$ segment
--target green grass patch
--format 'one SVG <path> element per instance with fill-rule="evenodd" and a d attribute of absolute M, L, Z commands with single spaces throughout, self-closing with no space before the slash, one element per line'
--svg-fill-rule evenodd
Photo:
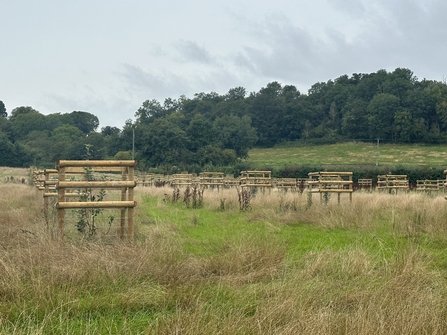
<path fill-rule="evenodd" d="M 254 148 L 249 151 L 247 162 L 255 166 L 270 166 L 274 168 L 295 165 L 377 165 L 415 165 L 438 166 L 446 166 L 447 158 L 447 150 L 446 146 L 440 145 L 416 145 L 394 144 L 379 144 L 379 148 L 376 143 L 363 143 L 359 142 L 351 143 L 341 143 L 329 145 L 323 145 L 307 146 L 292 142 L 289 143 L 277 145 L 272 148 Z"/>

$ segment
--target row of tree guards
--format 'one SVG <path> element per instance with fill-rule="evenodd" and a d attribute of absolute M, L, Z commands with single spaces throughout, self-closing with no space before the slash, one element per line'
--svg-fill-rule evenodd
<path fill-rule="evenodd" d="M 237 179 L 232 175 L 225 175 L 221 172 L 203 172 L 198 175 L 190 174 L 186 173 L 169 175 L 147 174 L 139 173 L 137 181 L 138 185 L 146 187 L 151 186 L 159 186 L 170 185 L 176 187 L 194 186 L 198 187 L 209 188 L 254 187 L 271 189 L 275 188 L 279 190 L 283 189 L 302 192 L 305 189 L 312 189 L 313 191 L 334 192 L 341 189 L 340 193 L 349 193 L 350 185 L 355 185 L 358 189 L 367 190 L 371 190 L 375 188 L 380 191 L 397 193 L 400 190 L 409 191 L 410 187 L 409 181 L 407 175 L 396 175 L 392 174 L 378 175 L 376 184 L 373 183 L 373 179 L 359 179 L 354 184 L 352 172 L 310 172 L 308 178 L 272 178 L 272 171 L 242 171 Z M 435 191 L 444 190 L 446 186 L 446 180 L 417 180 L 416 191 Z M 447 170 L 443 172 L 447 174 Z"/>
<path fill-rule="evenodd" d="M 337 194 L 338 203 L 342 194 L 347 194 L 352 203 L 353 183 L 353 172 L 312 172 L 308 174 L 309 178 L 272 178 L 272 171 L 242 171 L 239 177 L 226 176 L 221 172 L 204 172 L 196 176 L 187 173 L 165 176 L 146 174 L 140 174 L 137 182 L 134 169 L 137 164 L 135 160 L 94 160 L 78 161 L 62 160 L 57 163 L 56 169 L 34 170 L 34 181 L 36 186 L 43 191 L 44 205 L 44 214 L 48 221 L 49 213 L 50 199 L 57 199 L 56 203 L 58 228 L 60 235 L 64 234 L 66 210 L 80 210 L 88 209 L 96 213 L 101 209 L 120 209 L 120 220 L 119 235 L 121 239 L 131 241 L 133 237 L 133 210 L 136 205 L 134 198 L 134 189 L 138 184 L 142 186 L 158 186 L 169 185 L 176 188 L 187 187 L 211 188 L 216 189 L 233 187 L 250 188 L 287 190 L 301 192 L 306 189 L 312 194 L 319 194 L 321 203 L 325 195 Z M 377 176 L 377 188 L 380 192 L 397 193 L 401 191 L 409 191 L 409 183 L 406 175 L 395 175 L 389 174 Z M 446 185 L 446 180 L 417 180 L 417 189 L 426 192 L 444 190 Z M 373 186 L 372 179 L 359 179 L 357 183 L 360 189 L 371 190 Z M 119 199 L 109 200 L 105 197 L 106 189 L 108 193 L 113 190 L 119 190 Z M 86 217 L 79 220 L 91 224 Z"/>

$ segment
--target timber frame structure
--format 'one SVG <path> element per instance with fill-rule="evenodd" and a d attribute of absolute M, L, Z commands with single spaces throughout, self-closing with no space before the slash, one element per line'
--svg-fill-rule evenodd
<path fill-rule="evenodd" d="M 408 192 L 409 190 L 409 182 L 407 178 L 407 175 L 396 175 L 389 174 L 385 175 L 379 175 L 377 178 L 377 188 L 379 191 L 387 191 L 390 193 L 394 192 L 397 194 L 399 190 L 404 190 L 402 191 Z"/>
<path fill-rule="evenodd" d="M 43 191 L 44 189 L 44 183 L 45 179 L 44 174 L 44 170 L 34 170 L 33 173 L 33 182 L 35 186 L 39 191 Z"/>
<path fill-rule="evenodd" d="M 285 192 L 288 190 L 290 190 L 292 192 L 296 192 L 298 188 L 297 179 L 295 178 L 278 178 L 274 179 L 274 184 L 277 189 Z"/>
<path fill-rule="evenodd" d="M 177 187 L 177 188 L 181 187 L 185 187 L 192 186 L 193 184 L 193 174 L 183 173 L 181 174 L 176 174 L 172 175 L 172 179 L 171 183 L 173 187 Z"/>
<path fill-rule="evenodd" d="M 201 172 L 199 175 L 199 184 L 201 187 L 214 189 L 215 188 L 219 189 L 224 187 L 224 173 L 222 172 Z"/>
<path fill-rule="evenodd" d="M 136 185 L 134 178 L 134 168 L 137 163 L 135 160 L 122 161 L 106 160 L 91 160 L 79 161 L 61 160 L 57 162 L 58 180 L 56 186 L 58 200 L 56 206 L 58 214 L 58 227 L 60 236 L 64 234 L 65 209 L 87 209 L 109 208 L 120 209 L 120 237 L 123 241 L 126 237 L 130 243 L 133 239 L 133 210 L 136 205 L 133 190 Z M 69 193 L 65 192 L 70 189 L 84 189 L 82 188 L 101 189 L 117 189 L 121 191 L 121 201 L 102 201 L 98 202 L 88 201 L 68 201 L 67 197 Z M 66 180 L 66 175 L 71 174 L 81 174 L 88 170 L 95 172 L 121 172 L 121 180 L 105 181 L 93 181 L 89 180 L 75 181 Z"/>
<path fill-rule="evenodd" d="M 338 197 L 338 203 L 340 203 L 340 196 L 342 193 L 349 194 L 349 199 L 352 203 L 353 182 L 352 178 L 353 176 L 353 172 L 312 172 L 307 175 L 309 175 L 308 185 L 308 189 L 311 194 L 316 193 L 320 193 L 320 202 L 323 203 L 323 194 L 335 193 Z"/>
<path fill-rule="evenodd" d="M 242 188 L 246 187 L 261 188 L 265 189 L 266 188 L 271 189 L 273 186 L 272 174 L 271 171 L 241 171 L 239 179 L 240 185 Z"/>
<path fill-rule="evenodd" d="M 372 179 L 358 179 L 358 185 L 359 189 L 364 190 L 371 191 L 372 189 L 373 183 Z"/>
<path fill-rule="evenodd" d="M 429 180 L 425 179 L 427 180 L 417 180 L 416 189 L 416 191 L 422 191 L 427 193 L 431 193 L 433 191 L 441 191 L 445 190 L 445 180 Z"/>

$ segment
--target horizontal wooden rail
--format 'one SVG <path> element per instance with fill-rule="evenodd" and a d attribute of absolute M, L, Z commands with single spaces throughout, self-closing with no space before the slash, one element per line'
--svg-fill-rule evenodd
<path fill-rule="evenodd" d="M 76 193 L 66 193 L 65 192 L 64 197 L 78 197 L 82 196 L 82 194 Z M 58 197 L 58 193 L 54 192 L 49 192 L 42 195 L 45 197 Z"/>
<path fill-rule="evenodd" d="M 49 174 L 53 174 L 57 175 L 58 174 L 58 170 L 56 169 L 44 169 L 44 173 L 45 175 Z"/>
<path fill-rule="evenodd" d="M 354 191 L 351 189 L 317 189 L 313 189 L 312 188 L 311 193 L 351 193 Z"/>
<path fill-rule="evenodd" d="M 309 180 L 308 183 L 310 185 L 327 184 L 352 184 L 353 182 L 349 180 Z"/>
<path fill-rule="evenodd" d="M 119 174 L 123 171 L 122 170 L 127 168 L 127 166 L 117 166 L 95 167 L 78 167 L 66 166 L 68 167 L 64 167 L 64 170 L 65 174 L 74 175 L 78 175 L 80 174 L 85 175 L 86 171 L 89 170 L 90 172 L 97 173 L 114 173 Z"/>
<path fill-rule="evenodd" d="M 133 167 L 137 165 L 137 161 L 133 160 L 123 160 L 125 161 L 117 160 L 108 160 L 110 161 L 102 160 L 86 160 L 88 161 L 82 160 L 78 161 L 72 160 L 59 160 L 57 164 L 57 168 L 66 167 L 90 167 L 94 166 L 107 167 Z"/>
<path fill-rule="evenodd" d="M 326 172 L 322 171 L 324 172 L 311 172 L 307 174 L 310 176 L 319 176 L 317 175 L 326 176 L 351 176 L 354 174 L 351 172 Z"/>
<path fill-rule="evenodd" d="M 272 187 L 272 184 L 265 184 L 249 183 L 245 183 L 247 184 L 242 184 L 239 186 L 244 187 Z"/>
<path fill-rule="evenodd" d="M 99 202 L 60 202 L 57 204 L 57 208 L 60 209 L 66 209 L 87 208 L 131 208 L 136 207 L 137 204 L 136 201 L 101 201 Z"/>
<path fill-rule="evenodd" d="M 136 181 L 59 181 L 56 186 L 57 189 L 72 188 L 120 188 L 129 187 L 131 188 L 136 187 Z"/>

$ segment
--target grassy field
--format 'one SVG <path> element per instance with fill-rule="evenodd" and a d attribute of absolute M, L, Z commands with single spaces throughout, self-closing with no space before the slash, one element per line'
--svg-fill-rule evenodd
<path fill-rule="evenodd" d="M 0 165 L 0 183 L 9 182 L 22 183 L 22 181 L 28 182 L 30 170 L 25 168 L 19 168 L 1 167 Z"/>
<path fill-rule="evenodd" d="M 250 211 L 240 211 L 237 190 L 213 191 L 205 190 L 202 208 L 188 208 L 181 198 L 174 204 L 170 199 L 172 188 L 136 188 L 136 196 L 135 241 L 133 245 L 111 242 L 72 240 L 60 240 L 54 237 L 43 219 L 41 194 L 29 185 L 0 183 L 0 334 L 447 334 L 447 326 L 447 206 L 443 194 L 429 196 L 415 193 L 395 195 L 355 192 L 351 203 L 343 196 L 341 204 L 330 198 L 327 205 L 320 204 L 317 196 L 312 201 L 306 194 L 288 193 L 256 193 L 250 202 Z"/>
<path fill-rule="evenodd" d="M 317 164 L 326 165 L 375 165 L 377 160 L 379 165 L 416 165 L 443 166 L 447 165 L 447 146 L 439 145 L 419 145 L 379 144 L 378 149 L 376 143 L 359 143 L 343 143 L 330 145 L 312 146 L 301 146 L 296 143 L 290 143 L 276 146 L 272 148 L 257 148 L 249 150 L 249 155 L 248 162 L 258 166 L 264 166 L 279 167 L 287 165 L 313 165 Z"/>

